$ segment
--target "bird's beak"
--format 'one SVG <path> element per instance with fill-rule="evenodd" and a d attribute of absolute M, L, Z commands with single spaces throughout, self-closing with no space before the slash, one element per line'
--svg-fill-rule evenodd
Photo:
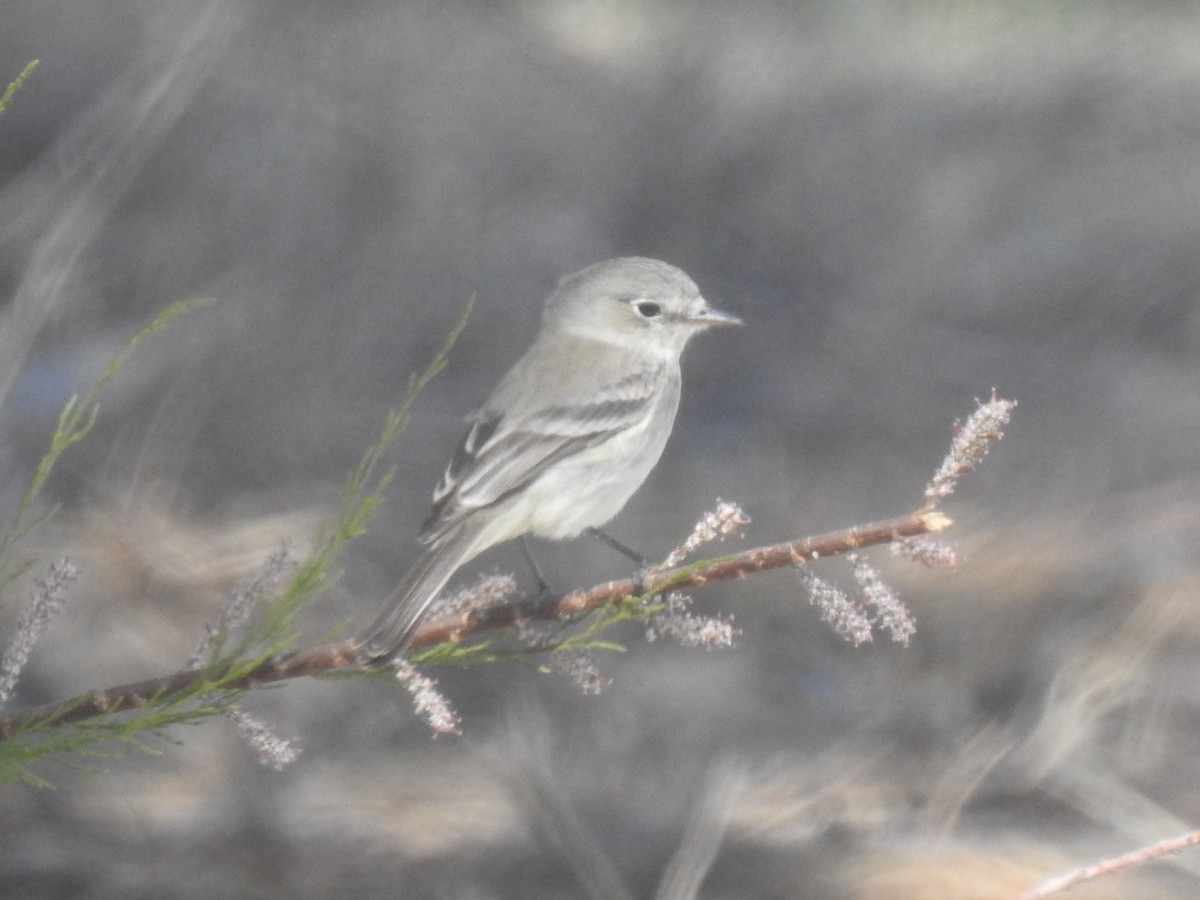
<path fill-rule="evenodd" d="M 743 324 L 740 318 L 724 311 L 711 307 L 691 317 L 687 320 L 693 324 L 701 327 L 718 326 L 739 326 Z"/>

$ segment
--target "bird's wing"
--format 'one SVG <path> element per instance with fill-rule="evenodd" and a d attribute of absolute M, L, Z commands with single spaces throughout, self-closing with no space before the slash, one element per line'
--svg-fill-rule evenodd
<path fill-rule="evenodd" d="M 421 540 L 429 543 L 475 511 L 494 505 L 524 487 L 556 462 L 600 443 L 642 421 L 651 411 L 656 398 L 655 381 L 642 372 L 595 391 L 587 404 L 548 404 L 517 415 L 489 411 L 486 407 L 477 414 L 444 473 L 434 495 L 434 506 L 422 529 Z"/>

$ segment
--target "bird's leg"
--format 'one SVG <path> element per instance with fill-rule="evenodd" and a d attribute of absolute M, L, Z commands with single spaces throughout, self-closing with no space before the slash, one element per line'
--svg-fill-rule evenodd
<path fill-rule="evenodd" d="M 541 569 L 533 555 L 529 544 L 527 535 L 520 536 L 520 546 L 523 554 L 538 584 L 538 597 L 543 598 L 548 597 L 552 592 L 550 587 Z"/>
<path fill-rule="evenodd" d="M 620 554 L 634 561 L 643 569 L 649 568 L 651 563 L 643 556 L 600 529 L 593 527 L 588 527 L 585 532 L 598 538 Z"/>
<path fill-rule="evenodd" d="M 639 567 L 634 574 L 635 592 L 638 595 L 645 593 L 645 577 L 653 567 L 652 563 L 643 556 L 605 532 L 595 527 L 587 527 L 587 533 L 598 538 L 619 553 L 637 563 Z"/>

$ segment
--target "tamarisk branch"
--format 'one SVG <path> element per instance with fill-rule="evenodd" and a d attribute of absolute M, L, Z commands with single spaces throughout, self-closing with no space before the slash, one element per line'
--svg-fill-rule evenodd
<path fill-rule="evenodd" d="M 415 649 L 445 642 L 459 642 L 511 626 L 521 619 L 558 620 L 572 619 L 623 598 L 741 578 L 762 571 L 802 565 L 808 561 L 944 530 L 952 521 L 937 511 L 925 510 L 902 517 L 773 545 L 749 549 L 732 555 L 648 573 L 641 578 L 618 579 L 547 599 L 528 599 L 429 621 L 414 636 L 409 647 Z M 211 670 L 189 670 L 84 694 L 69 700 L 0 716 L 0 739 L 9 739 L 24 730 L 38 726 L 72 724 L 106 713 L 137 709 L 195 689 L 206 680 L 218 680 Z M 345 641 L 286 653 L 267 659 L 240 678 L 222 683 L 223 691 L 246 691 L 269 683 L 359 668 L 361 663 L 355 642 Z"/>
<path fill-rule="evenodd" d="M 849 554 L 873 546 L 893 544 L 911 558 L 933 565 L 953 559 L 951 549 L 921 540 L 949 528 L 953 521 L 936 508 L 943 498 L 953 493 L 958 479 L 978 466 L 990 443 L 1003 436 L 1002 430 L 1015 403 L 993 397 L 957 426 L 951 451 L 926 490 L 924 506 L 908 515 L 678 566 L 661 568 L 548 598 L 523 598 L 497 605 L 473 608 L 426 622 L 414 635 L 408 647 L 412 650 L 448 642 L 459 643 L 529 620 L 571 620 L 628 597 L 653 597 L 667 591 L 742 578 L 768 570 L 799 567 L 812 560 Z M 211 686 L 225 698 L 272 682 L 366 668 L 358 646 L 351 640 L 274 655 L 233 676 L 246 662 L 232 660 L 224 670 L 210 666 L 87 693 L 74 698 L 0 716 L 0 740 L 9 740 L 30 729 L 79 723 L 105 714 L 151 708 Z"/>

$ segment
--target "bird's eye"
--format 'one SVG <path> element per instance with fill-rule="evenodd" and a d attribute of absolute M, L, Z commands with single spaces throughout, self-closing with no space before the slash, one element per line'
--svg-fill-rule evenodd
<path fill-rule="evenodd" d="M 649 319 L 659 317 L 662 313 L 662 308 L 660 304 L 650 301 L 640 301 L 635 304 L 636 311 L 644 318 Z"/>

